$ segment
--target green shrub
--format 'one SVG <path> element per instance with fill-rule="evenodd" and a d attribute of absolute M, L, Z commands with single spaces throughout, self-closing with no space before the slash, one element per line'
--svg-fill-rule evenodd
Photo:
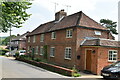
<path fill-rule="evenodd" d="M 5 55 L 6 52 L 9 52 L 9 50 L 7 49 L 0 48 L 0 55 Z"/>
<path fill-rule="evenodd" d="M 19 52 L 16 52 L 15 55 L 15 57 L 19 57 Z"/>
<path fill-rule="evenodd" d="M 73 76 L 73 77 L 77 77 L 82 76 L 78 73 L 74 73 Z"/>
<path fill-rule="evenodd" d="M 40 62 L 42 60 L 39 58 L 34 58 L 34 61 Z"/>
<path fill-rule="evenodd" d="M 78 72 L 76 68 L 75 69 L 75 64 L 74 67 L 71 69 L 73 70 L 72 75 L 73 77 L 77 77 L 81 76 Z"/>

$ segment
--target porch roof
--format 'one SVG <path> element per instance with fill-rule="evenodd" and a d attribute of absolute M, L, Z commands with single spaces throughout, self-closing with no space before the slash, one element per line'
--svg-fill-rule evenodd
<path fill-rule="evenodd" d="M 115 47 L 120 48 L 120 42 L 118 41 L 106 39 L 88 39 L 90 40 L 86 40 L 80 45 L 83 46 L 100 46 L 111 47 Z"/>

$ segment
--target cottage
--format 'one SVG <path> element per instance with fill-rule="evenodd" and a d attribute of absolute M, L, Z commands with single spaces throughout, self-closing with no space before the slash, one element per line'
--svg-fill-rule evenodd
<path fill-rule="evenodd" d="M 27 32 L 21 35 L 17 34 L 18 35 L 14 38 L 12 38 L 11 43 L 11 47 L 14 49 L 26 49 L 26 35 L 30 34 L 28 33 L 30 32 Z"/>
<path fill-rule="evenodd" d="M 81 11 L 67 16 L 67 13 L 62 10 L 55 14 L 55 20 L 42 24 L 39 26 L 28 35 L 27 36 L 27 47 L 28 53 L 30 49 L 34 50 L 34 57 L 41 58 L 47 58 L 49 62 L 53 63 L 57 65 L 68 67 L 72 67 L 75 65 L 78 70 L 85 70 L 90 71 L 95 74 L 100 74 L 100 70 L 105 66 L 113 62 L 118 60 L 119 57 L 120 59 L 120 53 L 117 51 L 120 50 L 120 46 L 117 41 L 114 40 L 114 38 L 109 30 L 105 27 L 101 25 L 86 15 Z M 44 50 L 44 49 L 46 49 L 45 53 Z"/>

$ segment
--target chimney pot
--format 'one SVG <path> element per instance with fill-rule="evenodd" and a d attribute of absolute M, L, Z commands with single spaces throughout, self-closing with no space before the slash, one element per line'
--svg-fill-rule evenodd
<path fill-rule="evenodd" d="M 68 13 L 64 12 L 64 9 L 63 9 L 61 10 L 60 11 L 55 13 L 55 21 L 58 21 L 62 18 L 68 15 L 66 14 Z"/>

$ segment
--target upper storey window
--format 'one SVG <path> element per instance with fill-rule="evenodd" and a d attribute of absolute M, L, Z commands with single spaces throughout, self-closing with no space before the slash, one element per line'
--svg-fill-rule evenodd
<path fill-rule="evenodd" d="M 72 38 L 73 29 L 67 29 L 66 32 L 66 38 Z"/>
<path fill-rule="evenodd" d="M 101 31 L 95 31 L 95 35 L 101 35 Z"/>
<path fill-rule="evenodd" d="M 44 40 L 44 34 L 41 34 L 40 37 L 40 42 L 43 42 Z"/>
<path fill-rule="evenodd" d="M 30 37 L 28 37 L 28 42 L 30 42 Z"/>
<path fill-rule="evenodd" d="M 36 36 L 34 34 L 33 38 L 33 42 L 34 44 L 36 40 Z"/>
<path fill-rule="evenodd" d="M 56 39 L 56 32 L 52 32 L 51 35 L 51 39 Z"/>

